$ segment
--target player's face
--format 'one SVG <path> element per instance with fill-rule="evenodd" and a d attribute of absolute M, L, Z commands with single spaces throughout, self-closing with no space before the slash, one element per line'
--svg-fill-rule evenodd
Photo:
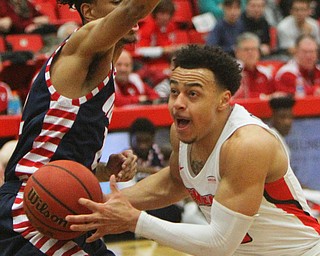
<path fill-rule="evenodd" d="M 224 93 L 222 90 L 217 87 L 213 74 L 210 70 L 202 68 L 196 69 L 185 69 L 178 67 L 172 72 L 170 85 L 171 91 L 168 104 L 170 112 L 174 120 L 179 140 L 183 141 L 185 143 L 191 143 L 203 141 L 212 141 L 212 137 L 219 122 L 218 112 L 218 106 Z"/>

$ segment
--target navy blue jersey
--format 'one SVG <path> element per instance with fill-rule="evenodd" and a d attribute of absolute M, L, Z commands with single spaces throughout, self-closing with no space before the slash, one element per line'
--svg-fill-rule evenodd
<path fill-rule="evenodd" d="M 41 166 L 52 160 L 65 159 L 73 160 L 83 164 L 90 169 L 94 169 L 101 156 L 101 152 L 108 129 L 112 114 L 114 99 L 114 84 L 113 69 L 106 79 L 87 95 L 77 99 L 69 99 L 59 94 L 51 83 L 49 70 L 52 59 L 51 57 L 45 66 L 41 70 L 34 82 L 29 94 L 24 109 L 20 129 L 20 136 L 18 144 L 13 157 L 8 164 L 6 175 L 7 180 L 18 179 L 24 179 L 31 174 Z"/>
<path fill-rule="evenodd" d="M 60 255 L 70 255 L 74 253 L 78 255 L 86 255 L 90 250 L 89 246 L 96 248 L 93 252 L 103 252 L 107 251 L 103 242 L 99 240 L 99 245 L 81 243 L 74 241 L 60 241 L 46 237 L 33 228 L 24 212 L 23 205 L 23 192 L 27 180 L 38 168 L 51 161 L 61 159 L 67 159 L 77 161 L 90 169 L 94 170 L 100 158 L 111 118 L 114 105 L 114 70 L 111 66 L 108 76 L 89 93 L 85 96 L 75 99 L 69 99 L 59 94 L 51 82 L 50 75 L 50 66 L 54 58 L 64 45 L 64 42 L 49 59 L 39 73 L 32 86 L 25 104 L 20 127 L 20 135 L 18 144 L 6 168 L 6 183 L 0 188 L 0 205 L 3 209 L 0 213 L 0 251 L 9 250 L 8 254 L 13 253 L 1 238 L 5 234 L 15 236 L 17 244 L 11 243 L 16 251 L 25 247 L 17 242 L 22 240 L 30 246 L 36 248 L 39 252 L 50 255 L 56 253 Z M 102 253 L 101 255 L 114 255 L 107 253 Z M 1 199 L 7 197 L 6 202 Z"/>

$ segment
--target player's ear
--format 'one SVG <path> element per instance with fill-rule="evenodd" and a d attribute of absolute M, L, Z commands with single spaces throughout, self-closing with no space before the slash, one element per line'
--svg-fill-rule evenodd
<path fill-rule="evenodd" d="M 231 97 L 232 96 L 230 91 L 228 90 L 224 90 L 220 95 L 219 110 L 223 110 L 227 108 L 228 106 L 229 108 Z"/>
<path fill-rule="evenodd" d="M 92 7 L 90 3 L 84 3 L 82 4 L 81 5 L 80 10 L 83 16 L 86 21 L 91 21 L 97 18 L 92 14 L 92 10 L 91 6 Z"/>

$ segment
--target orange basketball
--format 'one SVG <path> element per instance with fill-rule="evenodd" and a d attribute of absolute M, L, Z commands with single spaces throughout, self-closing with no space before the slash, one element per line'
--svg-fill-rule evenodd
<path fill-rule="evenodd" d="M 65 220 L 65 216 L 71 214 L 83 214 L 90 213 L 90 210 L 78 203 L 78 198 L 87 198 L 97 202 L 102 202 L 102 191 L 99 182 L 95 176 L 91 171 L 81 164 L 70 160 L 56 160 L 48 163 L 37 170 L 28 180 L 24 192 L 24 210 L 32 225 L 42 233 L 49 237 L 61 240 L 70 240 L 83 234 L 83 232 L 70 231 L 70 224 Z"/>

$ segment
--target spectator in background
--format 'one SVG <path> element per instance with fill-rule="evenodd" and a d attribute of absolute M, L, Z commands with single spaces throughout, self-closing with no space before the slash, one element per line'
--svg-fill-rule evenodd
<path fill-rule="evenodd" d="M 314 0 L 312 1 L 311 2 L 311 17 L 317 20 L 319 20 L 320 23 L 320 1 L 318 0 Z"/>
<path fill-rule="evenodd" d="M 161 169 L 167 165 L 168 159 L 165 159 L 165 156 L 169 157 L 172 152 L 163 152 L 159 145 L 155 143 L 155 135 L 156 129 L 153 123 L 149 119 L 143 118 L 137 118 L 132 124 L 129 131 L 130 133 L 130 142 L 131 148 L 138 158 L 137 161 L 137 172 L 136 176 L 137 182 L 145 178 L 150 175 L 157 173 Z M 147 211 L 150 215 L 156 216 L 162 219 L 174 222 L 181 222 L 182 207 L 176 204 L 159 209 Z"/>
<path fill-rule="evenodd" d="M 277 27 L 278 37 L 279 49 L 292 56 L 293 56 L 295 47 L 295 43 L 297 39 L 300 35 L 307 34 L 314 36 L 318 45 L 320 42 L 320 32 L 319 25 L 318 21 L 310 17 L 310 11 L 311 13 L 310 4 L 310 0 L 293 0 L 291 10 L 291 14 L 285 18 L 279 23 Z"/>
<path fill-rule="evenodd" d="M 55 27 L 49 24 L 49 17 L 44 15 L 37 11 L 34 5 L 27 0 L 0 0 L 0 33 L 3 34 L 33 33 L 38 33 L 43 34 L 52 33 L 56 31 Z"/>
<path fill-rule="evenodd" d="M 157 84 L 155 85 L 154 89 L 158 94 L 161 100 L 161 102 L 167 102 L 168 99 L 170 95 L 171 90 L 170 87 L 170 78 L 172 71 L 172 70 L 174 67 L 174 57 L 175 59 L 174 53 L 173 55 L 170 62 L 170 66 L 167 71 L 167 75 L 169 75 Z"/>
<path fill-rule="evenodd" d="M 281 2 L 278 0 L 266 0 L 265 17 L 270 26 L 272 26 L 276 27 L 278 24 L 283 18 L 282 12 L 279 3 Z"/>
<path fill-rule="evenodd" d="M 264 15 L 266 3 L 266 0 L 247 0 L 246 10 L 241 14 L 241 19 L 244 26 L 244 31 L 251 32 L 257 35 L 260 39 L 261 44 L 260 45 L 260 49 L 262 56 L 266 56 L 270 55 L 271 51 L 270 46 L 270 33 L 269 35 L 270 26 L 267 21 Z"/>
<path fill-rule="evenodd" d="M 222 48 L 226 52 L 233 56 L 234 56 L 234 48 L 236 41 L 237 36 L 244 32 L 244 27 L 242 21 L 240 20 L 241 10 L 241 4 L 240 0 L 224 0 L 223 5 L 224 14 L 224 18 L 218 21 L 216 25 L 212 31 L 210 31 L 207 39 L 206 44 L 212 46 L 218 46 Z"/>
<path fill-rule="evenodd" d="M 270 120 L 270 124 L 269 124 L 272 129 L 276 131 L 283 143 L 289 155 L 290 155 L 290 149 L 287 144 L 285 140 L 285 138 L 289 133 L 292 127 L 292 124 L 294 119 L 293 108 L 295 104 L 295 100 L 293 96 L 289 94 L 290 95 L 285 95 L 273 97 L 269 100 L 269 105 L 272 111 L 272 114 Z"/>
<path fill-rule="evenodd" d="M 320 95 L 320 67 L 318 63 L 318 52 L 319 48 L 315 38 L 310 35 L 302 35 L 297 39 L 296 46 L 296 50 L 293 59 L 289 61 L 277 71 L 275 78 L 275 82 L 276 90 L 282 92 L 296 94 L 296 96 L 313 95 Z"/>
<path fill-rule="evenodd" d="M 9 98 L 10 98 L 12 93 L 10 87 L 5 83 L 0 81 L 0 115 L 3 115 L 7 114 L 7 110 Z"/>
<path fill-rule="evenodd" d="M 136 54 L 143 57 L 154 58 L 169 57 L 178 47 L 176 43 L 176 38 L 175 31 L 179 30 L 172 18 L 175 12 L 175 8 L 172 0 L 161 0 L 150 15 L 144 20 L 138 33 L 139 39 L 136 46 Z"/>
<path fill-rule="evenodd" d="M 237 59 L 240 63 L 242 67 L 242 78 L 241 85 L 239 89 L 234 96 L 234 98 L 264 98 L 273 93 L 275 89 L 273 83 L 272 69 L 258 64 L 260 57 L 260 40 L 258 36 L 250 32 L 246 32 L 238 36 L 235 51 L 235 55 Z"/>
<path fill-rule="evenodd" d="M 281 12 L 284 18 L 285 17 L 286 17 L 290 15 L 292 5 L 293 1 L 294 0 L 278 0 L 279 2 L 279 6 L 281 10 Z"/>
<path fill-rule="evenodd" d="M 160 97 L 151 87 L 144 83 L 140 76 L 133 72 L 133 60 L 129 51 L 123 50 L 117 61 L 115 65 L 117 72 L 115 80 L 115 91 L 116 95 L 115 100 L 115 106 L 122 106 L 132 104 L 150 104 L 154 101 Z"/>
<path fill-rule="evenodd" d="M 135 47 L 134 53 L 142 63 L 142 68 L 138 68 L 138 72 L 143 80 L 152 87 L 167 77 L 168 77 L 167 70 L 170 64 L 170 60 L 174 52 L 182 46 L 181 41 L 178 34 L 179 28 L 173 19 L 175 8 L 174 4 L 172 0 L 161 0 L 150 15 L 141 23 L 138 33 L 138 41 Z M 138 64 L 138 61 L 134 62 Z"/>
<path fill-rule="evenodd" d="M 209 12 L 213 14 L 217 20 L 221 19 L 224 17 L 223 4 L 223 0 L 197 0 L 200 13 L 205 13 Z M 246 5 L 246 0 L 241 0 L 241 9 L 244 9 Z"/>

